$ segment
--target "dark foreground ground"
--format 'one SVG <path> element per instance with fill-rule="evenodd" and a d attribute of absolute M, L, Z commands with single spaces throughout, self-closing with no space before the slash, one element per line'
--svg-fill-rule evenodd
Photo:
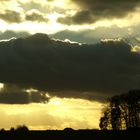
<path fill-rule="evenodd" d="M 135 130 L 119 131 L 109 131 L 91 130 L 65 130 L 59 131 L 61 130 L 56 130 L 38 131 L 6 131 L 0 132 L 0 140 L 4 139 L 5 140 L 11 140 L 15 139 L 20 140 L 81 140 L 79 139 L 86 140 L 123 140 L 127 139 L 134 140 L 139 140 L 140 138 L 140 129 Z"/>

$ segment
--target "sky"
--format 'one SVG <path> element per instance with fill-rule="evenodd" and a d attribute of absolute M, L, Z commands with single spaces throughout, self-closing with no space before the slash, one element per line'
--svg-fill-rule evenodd
<path fill-rule="evenodd" d="M 140 27 L 140 1 L 138 0 L 79 0 L 1 0 L 0 3 L 0 113 L 1 118 L 0 127 L 7 129 L 20 125 L 25 124 L 31 129 L 38 129 L 42 130 L 51 129 L 62 129 L 69 127 L 76 129 L 90 129 L 99 128 L 99 120 L 102 114 L 102 109 L 106 104 L 107 98 L 120 93 L 125 92 L 131 89 L 139 89 L 140 77 Z"/>

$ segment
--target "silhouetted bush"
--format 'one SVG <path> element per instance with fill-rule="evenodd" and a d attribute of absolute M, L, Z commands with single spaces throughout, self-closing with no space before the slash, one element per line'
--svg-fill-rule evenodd
<path fill-rule="evenodd" d="M 27 126 L 25 125 L 21 125 L 17 126 L 18 127 L 14 130 L 17 131 L 24 131 L 25 132 L 29 130 Z"/>
<path fill-rule="evenodd" d="M 65 128 L 64 131 L 74 131 L 74 129 L 70 128 Z"/>
<path fill-rule="evenodd" d="M 0 131 L 3 132 L 5 132 L 5 129 L 3 127 Z"/>

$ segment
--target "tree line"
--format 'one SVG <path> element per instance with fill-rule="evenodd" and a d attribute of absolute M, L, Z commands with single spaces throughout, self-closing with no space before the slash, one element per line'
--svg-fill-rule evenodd
<path fill-rule="evenodd" d="M 104 108 L 103 115 L 100 119 L 100 123 L 99 125 L 102 131 L 103 130 L 109 129 L 112 130 L 119 130 L 135 128 L 139 128 L 140 126 L 140 90 L 131 90 L 127 93 L 123 94 L 115 96 L 114 96 L 108 100 L 107 106 Z"/>

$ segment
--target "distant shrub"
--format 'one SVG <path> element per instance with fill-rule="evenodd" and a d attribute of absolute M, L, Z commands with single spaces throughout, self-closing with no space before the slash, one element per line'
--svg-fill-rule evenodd
<path fill-rule="evenodd" d="M 18 127 L 14 130 L 19 131 L 24 131 L 24 132 L 29 130 L 27 126 L 25 125 L 18 125 L 20 126 L 16 126 Z"/>
<path fill-rule="evenodd" d="M 65 128 L 64 131 L 73 131 L 73 129 L 71 128 Z"/>

